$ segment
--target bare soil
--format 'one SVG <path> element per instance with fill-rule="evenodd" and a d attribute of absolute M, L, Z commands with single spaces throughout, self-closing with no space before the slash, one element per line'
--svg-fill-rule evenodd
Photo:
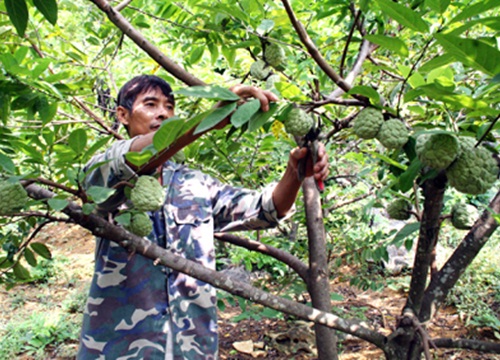
<path fill-rule="evenodd" d="M 47 244 L 55 255 L 67 259 L 62 271 L 46 286 L 23 284 L 8 290 L 0 287 L 0 324 L 7 324 L 9 321 L 40 312 L 47 312 L 47 304 L 55 304 L 49 311 L 56 315 L 61 313 L 64 300 L 78 292 L 85 292 L 92 275 L 93 263 L 94 241 L 92 234 L 77 226 L 55 225 L 46 227 L 38 236 L 36 240 Z M 311 324 L 285 317 L 281 319 L 265 318 L 256 319 L 248 318 L 234 323 L 234 318 L 242 313 L 238 306 L 228 306 L 225 310 L 219 312 L 220 358 L 224 360 L 253 359 L 316 359 L 316 352 Z M 342 302 L 333 302 L 334 306 L 355 317 L 363 317 L 365 324 L 386 335 L 391 333 L 405 301 L 404 291 L 395 291 L 387 288 L 380 292 L 362 291 L 349 285 L 343 277 L 331 280 L 331 291 L 343 295 Z M 428 331 L 431 337 L 472 338 L 495 341 L 491 329 L 471 329 L 464 326 L 454 308 L 449 307 L 440 311 L 437 317 L 428 324 Z M 362 340 L 341 334 L 339 341 L 341 351 L 339 356 L 341 360 L 383 359 L 383 353 L 374 346 Z M 435 359 L 462 359 L 487 360 L 500 359 L 500 356 L 460 350 L 431 350 Z M 65 357 L 48 346 L 45 359 L 73 359 L 77 346 L 77 341 L 67 343 Z M 342 273 L 351 273 L 354 269 L 344 268 Z M 31 359 L 31 356 L 21 356 L 20 359 Z"/>

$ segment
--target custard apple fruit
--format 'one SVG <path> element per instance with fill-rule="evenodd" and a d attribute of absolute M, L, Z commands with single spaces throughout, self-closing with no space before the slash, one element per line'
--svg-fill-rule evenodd
<path fill-rule="evenodd" d="M 133 204 L 135 209 L 139 211 L 154 211 L 158 210 L 162 207 L 164 200 L 164 189 L 156 178 L 152 176 L 144 175 L 139 177 L 134 187 L 130 192 L 130 199 Z"/>
<path fill-rule="evenodd" d="M 282 64 L 285 60 L 285 53 L 283 49 L 280 45 L 273 43 L 266 47 L 264 56 L 267 63 L 273 67 L 277 67 Z"/>
<path fill-rule="evenodd" d="M 405 220 L 409 219 L 411 215 L 410 212 L 412 208 L 412 206 L 410 202 L 404 199 L 396 199 L 387 206 L 386 210 L 388 214 L 391 219 L 400 220 Z"/>
<path fill-rule="evenodd" d="M 380 141 L 382 145 L 388 149 L 396 149 L 400 148 L 405 145 L 408 140 L 409 136 L 409 132 L 404 123 L 397 119 L 390 119 L 392 120 L 385 121 L 380 128 L 376 136 L 376 138 Z"/>
<path fill-rule="evenodd" d="M 472 205 L 460 202 L 453 205 L 451 212 L 451 223 L 455 228 L 463 230 L 467 230 L 471 228 L 475 221 L 479 216 L 479 212 L 477 208 Z"/>
<path fill-rule="evenodd" d="M 279 82 L 281 79 L 279 75 L 275 74 L 268 77 L 265 84 L 265 88 L 268 89 L 272 89 L 275 87 L 275 83 Z"/>
<path fill-rule="evenodd" d="M 490 189 L 497 179 L 499 171 L 498 165 L 496 161 L 488 150 L 482 147 L 474 147 L 471 142 L 468 143 L 461 140 L 461 150 L 460 154 L 457 158 L 446 170 L 446 174 L 448 178 L 450 185 L 458 191 L 463 193 L 475 195 L 484 193 Z"/>
<path fill-rule="evenodd" d="M 26 191 L 22 185 L 18 182 L 12 182 L 2 181 L 0 184 L 0 215 L 8 215 L 14 213 L 23 208 L 26 204 L 28 200 L 28 196 Z"/>
<path fill-rule="evenodd" d="M 376 109 L 371 107 L 367 107 L 358 114 L 354 120 L 353 129 L 354 133 L 359 137 L 365 139 L 370 139 L 375 138 L 381 127 L 384 122 L 384 120 L 382 112 Z"/>
<path fill-rule="evenodd" d="M 303 110 L 299 108 L 294 108 L 289 112 L 287 120 L 284 122 L 286 132 L 292 135 L 297 136 L 303 136 L 307 134 L 314 125 L 314 119 L 307 113 Z"/>
<path fill-rule="evenodd" d="M 425 165 L 437 170 L 445 169 L 455 160 L 459 153 L 459 143 L 457 137 L 451 134 L 441 133 L 434 134 L 424 134 L 417 137 L 415 149 L 418 159 Z"/>
<path fill-rule="evenodd" d="M 250 70 L 250 74 L 254 77 L 260 80 L 264 80 L 270 73 L 271 72 L 271 68 L 262 60 L 257 60 L 251 65 Z"/>
<path fill-rule="evenodd" d="M 131 217 L 129 225 L 125 227 L 129 231 L 138 236 L 144 237 L 150 234 L 153 229 L 152 222 L 149 217 L 147 213 L 140 212 L 138 213 L 133 213 Z"/>

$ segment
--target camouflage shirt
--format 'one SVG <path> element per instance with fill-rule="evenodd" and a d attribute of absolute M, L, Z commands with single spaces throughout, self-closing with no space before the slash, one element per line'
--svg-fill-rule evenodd
<path fill-rule="evenodd" d="M 215 289 L 210 285 L 163 266 L 154 266 L 153 261 L 138 254 L 131 255 L 116 243 L 98 238 L 95 256 L 95 270 L 85 310 L 78 359 L 217 359 L 218 346 Z M 267 228 L 276 225 L 278 221 L 272 200 L 272 185 L 259 192 L 227 186 L 202 173 L 169 161 L 164 164 L 162 172 L 163 185 L 166 189 L 166 197 L 163 209 L 149 214 L 154 226 L 149 240 L 179 255 L 214 269 L 215 261 L 213 233 L 217 231 L 229 231 Z M 96 156 L 85 166 L 88 171 L 86 187 L 93 185 L 111 187 L 119 181 L 128 179 L 135 174 L 124 161 L 124 155 L 129 149 L 133 139 L 118 141 L 104 153 Z M 124 200 L 123 190 L 103 205 L 103 213 L 116 210 L 117 205 Z"/>

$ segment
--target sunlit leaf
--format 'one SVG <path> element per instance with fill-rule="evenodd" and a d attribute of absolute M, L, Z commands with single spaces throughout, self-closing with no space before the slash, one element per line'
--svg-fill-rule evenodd
<path fill-rule="evenodd" d="M 374 105 L 378 105 L 380 102 L 380 96 L 376 90 L 369 86 L 359 85 L 360 86 L 356 86 L 352 87 L 348 93 L 351 94 L 361 95 L 366 97 L 370 99 L 370 103 Z"/>
<path fill-rule="evenodd" d="M 60 211 L 64 209 L 69 203 L 68 200 L 64 199 L 52 198 L 47 201 L 47 202 L 51 209 L 55 210 L 56 211 Z"/>
<path fill-rule="evenodd" d="M 160 151 L 166 148 L 173 143 L 178 136 L 181 132 L 183 128 L 183 124 L 185 120 L 175 117 L 176 118 L 171 118 L 162 122 L 161 126 L 158 130 L 154 135 L 153 139 L 153 143 L 156 150 Z"/>
<path fill-rule="evenodd" d="M 85 129 L 81 128 L 75 130 L 69 135 L 68 144 L 70 148 L 78 154 L 81 154 L 85 148 L 87 143 L 87 133 Z"/>
<path fill-rule="evenodd" d="M 269 110 L 265 112 L 261 110 L 254 114 L 249 121 L 248 128 L 248 132 L 252 132 L 260 128 L 275 114 L 278 109 L 279 108 L 277 103 L 270 103 L 269 106 Z"/>
<path fill-rule="evenodd" d="M 447 52 L 455 57 L 459 61 L 466 65 L 490 75 L 495 75 L 500 72 L 500 51 L 497 49 L 485 43 L 475 39 L 467 39 L 451 35 L 435 34 L 434 37 Z"/>
<path fill-rule="evenodd" d="M 257 98 L 249 101 L 238 107 L 238 108 L 231 116 L 231 124 L 237 128 L 241 127 L 244 123 L 248 122 L 253 115 L 260 109 L 260 102 Z"/>
<path fill-rule="evenodd" d="M 500 7 L 500 2 L 497 0 L 481 0 L 475 4 L 468 6 L 464 7 L 463 11 L 449 22 L 452 23 L 464 20 L 468 20 L 470 18 L 496 7 Z"/>
<path fill-rule="evenodd" d="M 407 56 L 409 53 L 408 47 L 406 45 L 403 41 L 395 37 L 391 37 L 383 35 L 366 35 L 364 38 L 372 43 L 377 44 L 385 48 L 402 56 Z"/>
<path fill-rule="evenodd" d="M 99 204 L 105 201 L 116 192 L 116 190 L 100 186 L 92 186 L 87 189 L 87 195 L 88 195 L 93 199 L 95 203 Z"/>
<path fill-rule="evenodd" d="M 226 88 L 218 86 L 191 86 L 193 87 L 188 87 L 175 91 L 174 94 L 176 94 L 193 97 L 224 101 L 236 101 L 240 99 L 240 97 L 231 91 Z"/>
<path fill-rule="evenodd" d="M 428 6 L 434 11 L 441 14 L 445 12 L 448 7 L 450 3 L 450 0 L 425 0 L 425 4 Z"/>
<path fill-rule="evenodd" d="M 145 150 L 147 151 L 135 152 L 130 152 L 126 153 L 125 157 L 128 162 L 133 165 L 137 167 L 141 166 L 147 162 L 154 154 L 151 150 Z"/>
<path fill-rule="evenodd" d="M 390 17 L 405 27 L 409 28 L 415 31 L 422 33 L 427 33 L 429 30 L 429 26 L 427 22 L 423 20 L 421 16 L 410 8 L 390 0 L 375 0 L 379 5 L 381 10 Z"/>
<path fill-rule="evenodd" d="M 196 128 L 194 132 L 195 135 L 203 132 L 215 126 L 221 122 L 229 116 L 233 112 L 238 103 L 234 102 L 221 107 L 214 110 L 214 111 L 201 121 L 201 122 Z"/>

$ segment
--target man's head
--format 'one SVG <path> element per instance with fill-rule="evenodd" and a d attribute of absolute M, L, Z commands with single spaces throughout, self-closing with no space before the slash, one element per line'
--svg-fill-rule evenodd
<path fill-rule="evenodd" d="M 172 117 L 174 113 L 175 100 L 170 85 L 164 80 L 156 76 L 150 75 L 142 75 L 134 78 L 127 82 L 121 89 L 118 94 L 117 103 L 116 117 L 125 127 L 130 137 L 147 134 L 158 129 L 162 121 Z"/>

